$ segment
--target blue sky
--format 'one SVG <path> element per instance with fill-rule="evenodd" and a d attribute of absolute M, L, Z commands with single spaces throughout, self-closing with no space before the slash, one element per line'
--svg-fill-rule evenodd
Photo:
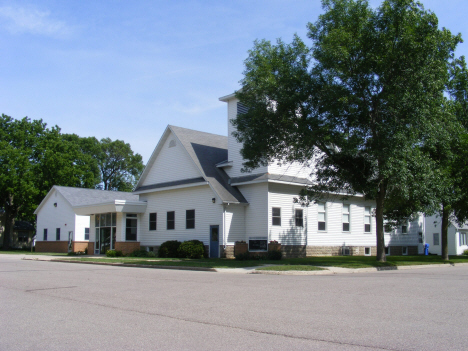
<path fill-rule="evenodd" d="M 18 118 L 43 119 L 49 126 L 58 125 L 64 133 L 75 133 L 81 136 L 109 137 L 130 143 L 134 151 L 140 153 L 146 162 L 168 124 L 219 134 L 227 135 L 226 104 L 217 99 L 238 89 L 243 69 L 243 62 L 255 39 L 275 40 L 280 37 L 288 43 L 295 32 L 306 40 L 306 23 L 315 21 L 322 10 L 320 0 L 303 0 L 179 1 L 82 1 L 68 0 L 0 1 L 0 112 Z M 440 24 L 468 40 L 468 0 L 422 0 L 423 5 L 437 14 Z M 468 44 L 461 43 L 456 54 L 468 56 Z M 381 1 L 373 0 L 371 4 L 377 6 Z"/>

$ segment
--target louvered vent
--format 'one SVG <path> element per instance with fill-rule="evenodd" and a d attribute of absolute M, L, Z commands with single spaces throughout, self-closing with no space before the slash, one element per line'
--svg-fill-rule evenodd
<path fill-rule="evenodd" d="M 246 106 L 239 102 L 237 102 L 237 114 L 244 114 L 248 112 L 248 108 Z"/>

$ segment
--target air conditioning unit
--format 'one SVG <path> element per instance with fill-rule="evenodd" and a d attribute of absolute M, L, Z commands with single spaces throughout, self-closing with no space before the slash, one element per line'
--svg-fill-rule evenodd
<path fill-rule="evenodd" d="M 345 256 L 349 256 L 350 254 L 350 247 L 348 246 L 343 246 L 342 249 L 342 255 Z"/>

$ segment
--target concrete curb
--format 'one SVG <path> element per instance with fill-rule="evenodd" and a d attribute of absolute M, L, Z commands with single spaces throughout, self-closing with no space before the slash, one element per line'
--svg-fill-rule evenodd
<path fill-rule="evenodd" d="M 75 261 L 55 258 L 50 256 L 38 257 L 29 257 L 25 256 L 20 259 L 24 260 L 28 260 L 54 262 L 66 263 L 85 264 L 126 267 L 162 269 L 176 270 L 199 271 L 224 273 L 247 274 L 283 275 L 327 275 L 344 274 L 367 273 L 389 271 L 396 271 L 416 269 L 464 266 L 468 266 L 468 263 L 442 264 L 417 265 L 397 266 L 358 268 L 329 267 L 321 266 L 324 270 L 310 271 L 273 271 L 255 270 L 261 266 L 238 268 L 213 268 L 201 267 L 179 266 L 148 265 L 140 264 L 130 264 L 106 262 L 97 262 Z"/>

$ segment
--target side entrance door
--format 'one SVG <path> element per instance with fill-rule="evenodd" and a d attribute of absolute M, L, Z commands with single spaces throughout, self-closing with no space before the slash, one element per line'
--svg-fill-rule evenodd
<path fill-rule="evenodd" d="M 218 258 L 219 256 L 219 225 L 211 225 L 210 228 L 210 258 Z"/>

